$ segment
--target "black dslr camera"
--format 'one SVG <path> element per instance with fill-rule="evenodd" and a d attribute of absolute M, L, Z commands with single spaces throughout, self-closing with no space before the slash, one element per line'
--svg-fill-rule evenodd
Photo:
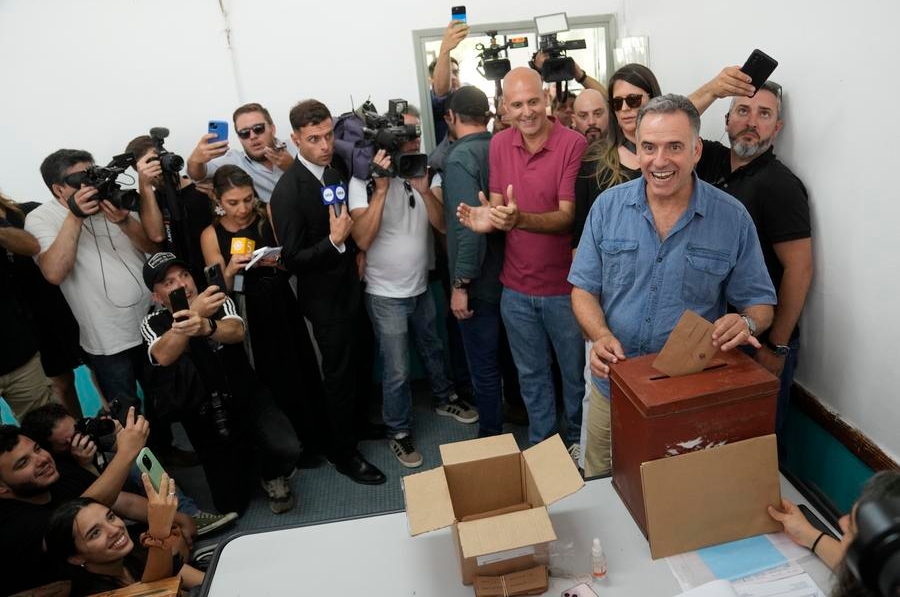
<path fill-rule="evenodd" d="M 76 421 L 75 426 L 76 433 L 89 437 L 97 447 L 99 451 L 106 452 L 112 451 L 116 440 L 116 428 L 114 419 L 94 417 L 87 417 Z"/>
<path fill-rule="evenodd" d="M 76 172 L 65 177 L 65 183 L 77 189 L 84 185 L 95 187 L 98 192 L 95 196 L 97 201 L 107 200 L 116 208 L 137 212 L 139 208 L 140 194 L 134 189 L 123 190 L 117 180 L 119 175 L 135 163 L 135 158 L 132 152 L 116 155 L 106 167 L 102 167 L 94 165 L 81 172 Z M 74 194 L 67 201 L 69 208 L 77 217 L 89 217 L 80 210 L 74 200 Z"/>
<path fill-rule="evenodd" d="M 377 149 L 383 149 L 389 153 L 391 158 L 391 166 L 386 175 L 375 171 L 375 175 L 398 176 L 405 178 L 416 178 L 424 175 L 427 170 L 427 156 L 422 153 L 404 153 L 400 151 L 400 147 L 403 143 L 416 139 L 421 136 L 421 128 L 419 124 L 412 125 L 404 123 L 404 114 L 407 110 L 408 102 L 402 99 L 391 99 L 389 103 L 389 108 L 386 114 L 380 115 L 369 100 L 361 108 L 360 113 L 365 123 L 363 130 L 365 140 L 373 140 Z"/>
<path fill-rule="evenodd" d="M 547 55 L 540 70 L 544 82 L 561 82 L 570 80 L 575 78 L 575 66 L 574 59 L 566 55 L 567 50 L 586 49 L 586 41 L 583 39 L 560 42 L 557 37 L 557 33 L 569 30 L 567 18 L 565 13 L 559 13 L 534 18 L 539 37 L 539 51 Z"/>
<path fill-rule="evenodd" d="M 169 129 L 162 127 L 155 127 L 150 129 L 150 136 L 156 145 L 157 158 L 164 173 L 177 174 L 183 169 L 185 163 L 182 157 L 165 149 L 164 146 L 164 141 L 170 134 Z"/>

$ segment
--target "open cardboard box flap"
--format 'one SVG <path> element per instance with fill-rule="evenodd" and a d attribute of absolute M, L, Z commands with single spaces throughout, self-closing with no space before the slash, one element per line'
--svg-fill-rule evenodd
<path fill-rule="evenodd" d="M 525 450 L 523 456 L 544 505 L 549 505 L 579 490 L 585 484 L 576 466 L 560 466 L 561 462 L 572 462 L 569 454 L 559 435 L 557 434 L 544 441 Z"/>
<path fill-rule="evenodd" d="M 538 507 L 516 512 L 477 520 L 461 522 L 457 525 L 463 556 L 467 558 L 504 551 L 555 540 L 556 536 L 546 508 Z"/>
<path fill-rule="evenodd" d="M 556 435 L 521 452 L 512 434 L 496 436 L 440 445 L 443 465 L 437 468 L 404 477 L 403 482 L 410 535 L 416 535 L 452 525 L 457 519 L 450 487 L 447 478 L 447 467 L 458 469 L 471 462 L 475 466 L 478 462 L 496 459 L 503 461 L 519 454 L 519 462 L 513 460 L 513 464 L 522 468 L 524 483 L 519 501 L 529 501 L 539 513 L 530 515 L 537 518 L 549 516 L 543 506 L 551 504 L 583 487 L 584 482 L 569 455 L 560 437 Z M 506 515 L 495 517 L 501 525 Z M 535 538 L 531 543 L 544 540 Z M 541 531 L 536 531 L 537 535 L 544 536 Z"/>
<path fill-rule="evenodd" d="M 448 466 L 507 455 L 516 454 L 520 452 L 514 436 L 510 434 L 503 434 L 497 436 L 493 436 L 439 445 L 439 449 L 443 466 Z"/>
<path fill-rule="evenodd" d="M 404 477 L 403 481 L 409 530 L 412 536 L 442 528 L 452 525 L 455 521 L 455 517 L 447 481 L 442 466 L 433 469 Z"/>

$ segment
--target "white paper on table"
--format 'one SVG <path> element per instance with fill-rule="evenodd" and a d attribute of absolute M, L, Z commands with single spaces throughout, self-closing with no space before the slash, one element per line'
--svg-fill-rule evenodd
<path fill-rule="evenodd" d="M 714 580 L 684 592 L 676 597 L 740 597 L 738 593 L 732 588 L 732 583 L 726 580 Z"/>
<path fill-rule="evenodd" d="M 789 577 L 766 581 L 753 580 L 749 581 L 735 581 L 732 585 L 738 597 L 826 597 L 813 579 L 806 573 L 801 573 Z"/>
<path fill-rule="evenodd" d="M 683 592 L 718 579 L 706 564 L 697 551 L 692 551 L 666 558 L 667 563 Z M 809 551 L 796 545 L 783 532 L 764 535 L 780 553 L 788 560 L 788 564 L 764 571 L 750 577 L 754 578 L 760 575 L 772 574 L 788 566 L 809 555 Z M 781 571 L 781 577 L 787 574 L 792 576 L 803 569 L 798 566 Z"/>
<path fill-rule="evenodd" d="M 249 270 L 252 267 L 259 261 L 265 258 L 276 257 L 280 255 L 282 250 L 281 246 L 277 247 L 264 247 L 257 249 L 253 252 L 251 260 L 245 265 L 245 270 Z"/>

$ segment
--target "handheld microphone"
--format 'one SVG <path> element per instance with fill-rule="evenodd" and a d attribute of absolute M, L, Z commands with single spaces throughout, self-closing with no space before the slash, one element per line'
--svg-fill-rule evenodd
<path fill-rule="evenodd" d="M 334 211 L 335 216 L 341 216 L 342 204 L 346 202 L 347 194 L 347 190 L 339 174 L 333 168 L 326 168 L 323 175 L 322 201 L 324 205 L 331 205 Z"/>

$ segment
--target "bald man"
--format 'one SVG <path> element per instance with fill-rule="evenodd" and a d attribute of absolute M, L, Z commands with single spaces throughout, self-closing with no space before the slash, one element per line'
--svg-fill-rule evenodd
<path fill-rule="evenodd" d="M 587 138 L 588 143 L 593 143 L 604 136 L 609 124 L 609 117 L 607 99 L 603 93 L 595 89 L 584 89 L 575 99 L 573 110 L 573 124 L 575 129 Z"/>
<path fill-rule="evenodd" d="M 489 180 L 490 204 L 484 198 L 481 207 L 459 204 L 458 214 L 462 223 L 477 232 L 506 231 L 505 257 L 500 278 L 502 285 L 501 309 L 529 418 L 529 441 L 537 443 L 557 432 L 555 392 L 550 370 L 554 351 L 562 374 L 566 426 L 563 436 L 574 459 L 578 457 L 582 399 L 584 391 L 582 372 L 584 364 L 583 340 L 573 314 L 569 297 L 571 287 L 566 279 L 571 263 L 571 232 L 574 213 L 575 182 L 586 143 L 585 137 L 547 116 L 548 96 L 536 71 L 523 67 L 511 70 L 503 80 L 503 96 L 507 112 L 505 119 L 512 127 L 493 135 L 489 150 Z"/>

